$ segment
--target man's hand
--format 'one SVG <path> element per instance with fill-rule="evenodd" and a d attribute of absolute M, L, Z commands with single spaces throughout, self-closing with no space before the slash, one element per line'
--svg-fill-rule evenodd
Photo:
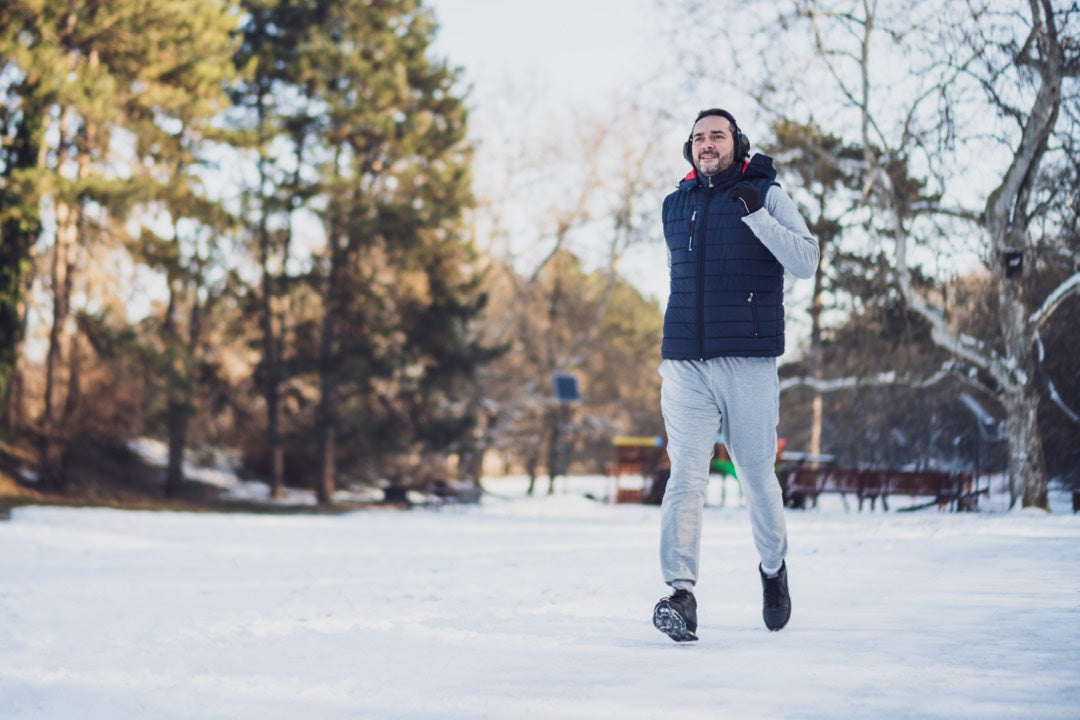
<path fill-rule="evenodd" d="M 748 182 L 740 182 L 735 186 L 731 192 L 732 199 L 741 202 L 747 215 L 755 212 L 763 207 L 760 194 L 756 187 Z"/>

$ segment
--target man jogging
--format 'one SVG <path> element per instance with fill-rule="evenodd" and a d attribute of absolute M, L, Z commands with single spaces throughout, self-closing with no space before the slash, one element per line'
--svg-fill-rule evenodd
<path fill-rule="evenodd" d="M 757 153 L 749 158 L 749 142 L 729 112 L 716 108 L 699 112 L 682 152 L 694 168 L 663 202 L 662 223 L 670 260 L 670 293 L 664 321 L 661 404 L 667 435 L 671 472 L 661 508 L 661 567 L 664 581 L 675 590 L 654 607 L 653 624 L 676 641 L 696 640 L 697 610 L 693 589 L 698 580 L 700 542 L 705 495 L 717 431 L 721 430 L 744 493 L 760 563 L 758 567 L 764 594 L 763 619 L 770 631 L 786 626 L 791 610 L 785 559 L 788 547 L 781 489 L 775 474 L 779 394 L 776 358 L 784 352 L 783 278 L 785 269 L 800 278 L 811 278 L 818 265 L 819 247 L 790 197 L 778 185 L 771 158 Z"/>

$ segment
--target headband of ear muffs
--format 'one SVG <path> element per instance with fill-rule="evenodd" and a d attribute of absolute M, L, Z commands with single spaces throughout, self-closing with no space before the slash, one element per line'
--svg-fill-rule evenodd
<path fill-rule="evenodd" d="M 735 160 L 740 161 L 749 155 L 750 142 L 747 136 L 739 129 L 736 121 L 732 114 L 725 110 L 718 108 L 713 108 L 700 111 L 694 122 L 694 125 L 704 117 L 711 116 L 720 116 L 728 119 L 734 132 L 735 144 Z M 693 166 L 692 147 L 692 131 L 683 147 L 683 157 Z"/>

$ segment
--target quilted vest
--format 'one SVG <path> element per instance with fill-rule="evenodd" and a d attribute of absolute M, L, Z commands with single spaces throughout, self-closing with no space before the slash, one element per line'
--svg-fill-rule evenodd
<path fill-rule="evenodd" d="M 661 221 L 670 255 L 670 292 L 665 313 L 662 358 L 678 360 L 705 360 L 722 356 L 753 357 L 780 356 L 784 350 L 783 267 L 743 222 L 743 205 L 730 197 L 730 189 L 741 180 L 754 183 L 764 199 L 776 176 L 770 157 L 757 154 L 738 171 L 713 176 L 714 187 L 703 186 L 692 171 L 664 201 Z"/>

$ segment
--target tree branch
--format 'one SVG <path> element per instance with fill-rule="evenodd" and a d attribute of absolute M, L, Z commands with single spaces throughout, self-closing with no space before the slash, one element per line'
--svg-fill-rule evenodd
<path fill-rule="evenodd" d="M 912 212 L 928 214 L 938 215 L 960 219 L 975 223 L 981 222 L 982 214 L 966 208 L 958 207 L 949 207 L 938 204 L 932 201 L 913 202 L 909 207 Z"/>
<path fill-rule="evenodd" d="M 1056 405 L 1075 423 L 1080 423 L 1080 415 L 1070 407 L 1061 396 L 1048 373 L 1046 374 L 1046 387 L 1050 400 Z M 1043 364 L 1045 360 L 1045 348 L 1040 335 L 1036 334 L 1036 339 L 1039 363 Z"/>
<path fill-rule="evenodd" d="M 1046 48 L 1044 43 L 1039 43 L 1041 49 L 1049 50 L 1036 67 L 1042 80 L 1026 123 L 1023 128 L 1019 146 L 1001 184 L 991 193 L 986 206 L 986 216 L 991 235 L 997 243 L 1004 241 L 1012 224 L 1014 210 L 1030 179 L 1031 172 L 1037 165 L 1046 148 L 1046 142 L 1055 124 L 1061 93 L 1061 69 L 1062 59 L 1060 46 Z M 1039 6 L 1036 0 L 1031 0 L 1034 32 L 1038 32 L 1039 18 Z M 1053 31 L 1053 15 L 1041 19 Z"/>
<path fill-rule="evenodd" d="M 1047 389 L 1051 400 L 1056 405 L 1075 423 L 1080 424 L 1080 414 L 1070 408 L 1065 402 L 1058 392 L 1052 380 L 1053 379 L 1047 378 Z"/>
<path fill-rule="evenodd" d="M 1067 279 L 1048 295 L 1042 306 L 1029 316 L 1028 323 L 1032 327 L 1037 328 L 1042 325 L 1064 300 L 1073 295 L 1080 293 L 1080 271 Z"/>
<path fill-rule="evenodd" d="M 781 392 L 798 387 L 805 387 L 823 393 L 862 388 L 895 385 L 904 385 L 916 389 L 922 389 L 933 386 L 951 375 L 955 375 L 955 366 L 947 362 L 942 368 L 929 377 L 917 378 L 899 376 L 894 372 L 890 371 L 867 377 L 852 376 L 841 378 L 824 379 L 807 376 L 787 378 L 781 381 L 779 387 Z"/>
<path fill-rule="evenodd" d="M 990 374 L 996 383 L 1005 388 L 1013 388 L 1024 379 L 1016 377 L 1016 368 L 1011 368 L 1004 359 L 983 343 L 967 335 L 955 331 L 949 327 L 942 310 L 923 298 L 912 285 L 911 274 L 907 264 L 907 251 L 908 237 L 899 214 L 894 212 L 896 247 L 896 267 L 897 285 L 909 309 L 927 321 L 931 329 L 931 337 L 935 344 Z"/>
<path fill-rule="evenodd" d="M 843 96 L 855 107 L 859 109 L 865 122 L 873 129 L 883 147 L 887 147 L 886 137 L 879 127 L 870 113 L 866 73 L 869 38 L 873 30 L 873 17 L 869 16 L 864 20 L 838 14 L 829 14 L 815 8 L 808 8 L 807 12 L 814 36 L 815 45 L 822 60 Z M 837 53 L 828 50 L 818 20 L 820 16 L 846 19 L 863 26 L 862 38 L 853 33 L 860 43 L 861 56 L 857 57 L 852 53 L 845 53 L 861 64 L 863 72 L 862 99 L 856 98 L 854 90 L 849 89 L 840 70 L 830 61 L 829 56 Z M 864 127 L 865 145 L 869 147 L 869 134 Z"/>

